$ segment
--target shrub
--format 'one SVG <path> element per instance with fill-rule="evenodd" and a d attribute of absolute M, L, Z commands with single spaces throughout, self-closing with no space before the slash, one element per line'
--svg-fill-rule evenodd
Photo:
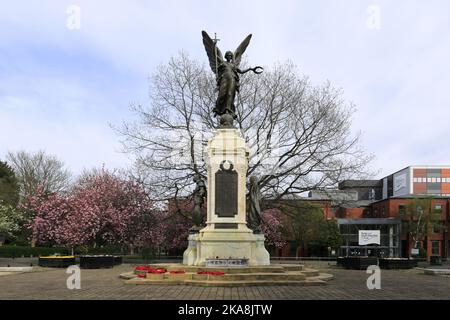
<path fill-rule="evenodd" d="M 69 249 L 62 247 L 37 247 L 23 246 L 5 245 L 0 247 L 0 257 L 12 258 L 27 257 L 34 256 L 32 257 L 54 255 L 52 254 L 58 253 L 62 255 L 66 255 L 69 254 Z"/>

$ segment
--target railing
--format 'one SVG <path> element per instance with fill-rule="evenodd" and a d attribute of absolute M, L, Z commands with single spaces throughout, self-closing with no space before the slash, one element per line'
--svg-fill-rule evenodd
<path fill-rule="evenodd" d="M 270 257 L 271 260 L 276 261 L 336 261 L 337 257 Z"/>

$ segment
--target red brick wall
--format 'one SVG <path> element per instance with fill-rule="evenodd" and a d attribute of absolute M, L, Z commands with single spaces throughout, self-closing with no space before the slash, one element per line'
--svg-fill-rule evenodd
<path fill-rule="evenodd" d="M 364 217 L 364 208 L 342 208 L 342 207 L 338 209 L 337 214 L 336 214 L 338 218 L 355 219 L 365 218 Z"/>
<path fill-rule="evenodd" d="M 375 203 L 372 206 L 372 211 L 373 217 L 382 218 L 397 218 L 399 215 L 399 206 L 402 205 L 407 206 L 414 199 L 386 199 L 386 200 Z M 439 203 L 442 207 L 442 220 L 445 220 L 450 232 L 450 213 L 449 200 L 443 199 L 436 199 L 432 201 L 432 208 Z M 430 233 L 427 239 L 427 243 L 423 245 L 426 247 L 428 256 L 431 256 L 432 250 L 432 245 L 431 241 L 440 241 L 439 251 L 442 256 L 442 242 L 444 239 L 443 233 L 438 233 L 436 234 Z M 401 238 L 403 240 L 407 240 L 407 235 L 402 233 Z"/>

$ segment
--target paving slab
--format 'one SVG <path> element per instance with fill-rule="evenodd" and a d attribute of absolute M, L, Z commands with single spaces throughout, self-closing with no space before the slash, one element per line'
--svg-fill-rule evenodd
<path fill-rule="evenodd" d="M 381 290 L 369 290 L 366 283 L 369 276 L 364 270 L 347 270 L 336 268 L 328 268 L 324 265 L 320 272 L 333 274 L 334 278 L 323 286 L 284 286 L 226 287 L 212 287 L 165 285 L 145 286 L 126 285 L 119 275 L 133 269 L 133 265 L 126 264 L 110 269 L 81 269 L 81 289 L 69 290 L 66 285 L 67 279 L 70 275 L 65 273 L 66 269 L 57 269 L 43 268 L 42 272 L 35 272 L 5 275 L 0 277 L 0 299 L 52 299 L 122 300 L 218 300 L 226 299 L 239 300 L 355 300 L 365 299 L 374 300 L 435 299 L 450 300 L 450 278 L 424 275 L 423 270 L 381 270 Z M 317 267 L 304 264 L 307 269 Z"/>

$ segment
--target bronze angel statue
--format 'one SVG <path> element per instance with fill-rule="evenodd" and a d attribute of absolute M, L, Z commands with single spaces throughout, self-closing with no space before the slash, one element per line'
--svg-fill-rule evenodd
<path fill-rule="evenodd" d="M 203 41 L 209 60 L 210 66 L 213 72 L 215 73 L 217 82 L 218 95 L 213 112 L 215 116 L 231 115 L 234 120 L 236 117 L 236 110 L 234 102 L 236 94 L 239 90 L 239 75 L 252 71 L 257 74 L 262 73 L 263 68 L 259 66 L 242 70 L 238 68 L 241 61 L 242 56 L 250 42 L 252 35 L 248 35 L 238 47 L 234 53 L 227 51 L 224 59 L 220 50 L 217 46 L 217 41 L 213 40 L 205 31 L 202 31 Z"/>

